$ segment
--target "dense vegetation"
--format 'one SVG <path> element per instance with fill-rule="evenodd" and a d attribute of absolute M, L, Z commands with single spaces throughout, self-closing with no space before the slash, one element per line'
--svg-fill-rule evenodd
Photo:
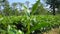
<path fill-rule="evenodd" d="M 37 15 L 33 16 L 30 16 L 30 20 L 28 17 L 24 16 L 12 16 L 4 17 L 0 18 L 0 27 L 1 31 L 0 29 L 0 34 L 4 34 L 9 33 L 9 34 L 14 33 L 12 34 L 17 33 L 18 30 L 20 30 L 25 34 L 26 34 L 27 30 L 28 26 L 27 28 L 28 23 L 30 23 L 30 33 L 32 34 L 36 34 L 46 32 L 51 29 L 54 28 L 59 27 L 60 25 L 60 19 L 59 18 L 60 16 L 54 16 L 48 15 L 50 16 L 45 15 L 44 17 L 44 15 L 38 16 L 40 15 L 36 16 Z M 28 21 L 28 22 L 27 23 L 27 21 Z M 21 33 L 21 32 L 20 31 L 20 33 Z"/>
<path fill-rule="evenodd" d="M 29 7 L 28 3 L 29 4 L 29 1 L 26 1 L 27 4 L 27 6 L 25 6 L 25 3 L 20 3 L 19 1 L 18 3 L 12 3 L 12 5 L 9 4 L 8 0 L 0 0 L 0 34 L 42 34 L 43 32 L 47 32 L 53 28 L 59 28 L 60 25 L 60 16 L 59 17 L 60 13 L 59 12 L 60 12 L 60 10 L 59 10 L 60 8 L 58 8 L 58 7 L 60 7 L 60 5 L 59 4 L 58 1 L 55 2 L 55 1 L 54 2 L 52 0 L 49 1 L 49 0 L 46 1 L 46 3 L 47 5 L 50 5 L 50 8 L 46 9 L 46 7 L 44 7 L 44 5 L 40 2 L 40 0 L 37 0 L 36 3 L 34 3 L 32 7 Z M 18 5 L 19 9 L 17 8 Z M 51 8 L 51 10 L 49 10 Z M 57 9 L 57 11 L 55 9 Z M 4 8 L 2 9 L 2 8 Z M 50 2 L 51 1 L 51 2 Z M 51 3 L 52 2 L 52 3 Z M 56 3 L 57 3 L 57 4 Z M 56 7 L 57 7 L 57 8 Z M 23 9 L 22 9 L 23 8 Z M 58 15 L 59 14 L 59 15 Z"/>

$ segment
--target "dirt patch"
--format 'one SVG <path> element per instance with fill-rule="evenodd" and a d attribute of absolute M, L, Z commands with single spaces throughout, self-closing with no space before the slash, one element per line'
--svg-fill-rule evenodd
<path fill-rule="evenodd" d="M 53 29 L 49 30 L 51 31 L 45 32 L 42 34 L 60 34 L 60 28 L 57 28 Z"/>

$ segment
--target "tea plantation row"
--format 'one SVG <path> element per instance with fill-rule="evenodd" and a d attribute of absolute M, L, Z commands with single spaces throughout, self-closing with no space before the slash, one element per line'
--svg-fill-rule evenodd
<path fill-rule="evenodd" d="M 40 16 L 29 16 L 31 17 L 23 16 L 9 16 L 1 17 L 0 20 L 0 34 L 15 34 L 13 33 L 18 34 L 26 34 L 28 30 L 29 27 L 27 27 L 29 22 L 30 25 L 30 34 L 40 34 L 44 32 L 46 32 L 51 29 L 54 28 L 59 28 L 60 24 L 60 16 L 56 16 L 48 15 L 50 16 L 44 15 L 46 16 L 42 15 Z"/>

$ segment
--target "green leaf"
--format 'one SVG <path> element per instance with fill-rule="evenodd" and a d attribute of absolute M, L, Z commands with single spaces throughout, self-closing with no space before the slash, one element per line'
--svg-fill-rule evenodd
<path fill-rule="evenodd" d="M 40 2 L 40 0 L 39 0 L 33 5 L 31 14 L 35 14 L 34 13 L 38 7 L 38 6 Z"/>

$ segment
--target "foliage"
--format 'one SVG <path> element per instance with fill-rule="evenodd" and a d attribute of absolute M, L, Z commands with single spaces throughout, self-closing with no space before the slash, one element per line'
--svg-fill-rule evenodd
<path fill-rule="evenodd" d="M 23 13 L 23 15 L 20 15 L 19 11 L 18 10 L 16 6 L 17 6 L 17 3 L 13 3 L 13 6 L 11 8 L 8 2 L 6 1 L 3 2 L 4 6 L 3 7 L 4 9 L 2 10 L 4 14 L 0 16 L 0 34 L 42 34 L 43 32 L 45 32 L 53 28 L 55 28 L 60 26 L 60 16 L 46 15 L 44 16 L 44 15 L 40 15 L 40 16 L 39 15 L 33 15 L 35 13 L 37 14 L 36 12 L 40 9 L 40 11 L 44 11 L 45 9 L 43 8 L 43 6 L 40 4 L 40 0 L 36 1 L 36 3 L 32 6 L 32 10 L 30 11 L 28 7 L 25 6 L 24 4 L 20 4 L 20 3 L 18 3 L 20 6 L 20 8 L 23 7 L 24 9 L 22 10 L 23 12 L 22 13 Z M 5 16 L 4 17 L 2 17 L 5 14 Z M 20 16 L 18 16 L 19 14 Z M 6 4 L 6 3 L 8 3 Z M 39 6 L 39 5 L 41 5 Z M 13 11 L 15 11 L 13 12 Z M 6 15 L 8 15 L 6 16 Z M 13 16 L 12 16 L 13 15 Z"/>
<path fill-rule="evenodd" d="M 50 8 L 53 9 L 53 14 L 54 16 L 56 12 L 55 8 L 57 8 L 57 10 L 60 6 L 60 0 L 46 0 L 46 2 L 49 6 L 50 4 Z"/>
<path fill-rule="evenodd" d="M 44 15 L 48 13 L 48 11 L 43 7 L 42 3 L 39 3 L 39 5 L 35 12 L 34 11 L 34 15 Z"/>
<path fill-rule="evenodd" d="M 33 5 L 31 14 L 35 14 L 34 13 L 38 7 L 38 6 L 40 2 L 40 0 L 37 0 L 39 1 L 35 1 L 37 2 Z"/>
<path fill-rule="evenodd" d="M 26 17 L 26 16 L 8 16 L 8 17 L 2 17 L 2 18 L 0 18 L 0 24 L 1 26 L 0 27 L 1 30 L 0 30 L 1 33 L 0 34 L 3 32 L 3 33 L 8 33 L 11 34 L 11 33 L 17 33 L 17 31 L 21 30 L 24 33 L 26 34 L 27 31 L 29 30 L 27 30 L 27 24 L 28 24 L 28 20 L 30 22 L 30 32 L 31 34 L 37 33 L 38 34 L 38 33 L 46 32 L 46 31 L 50 30 L 51 28 L 55 28 L 60 26 L 60 19 L 59 18 L 60 16 L 51 16 L 51 15 L 50 16 L 44 16 L 44 15 L 42 15 L 40 16 L 38 15 L 38 16 L 30 16 L 30 20 L 29 17 Z M 19 28 L 19 27 L 21 27 Z M 36 31 L 38 31 L 36 32 Z M 18 25 L 17 24 L 18 24 Z M 18 27 L 17 27 L 18 26 Z M 38 32 L 39 31 L 39 32 Z"/>

